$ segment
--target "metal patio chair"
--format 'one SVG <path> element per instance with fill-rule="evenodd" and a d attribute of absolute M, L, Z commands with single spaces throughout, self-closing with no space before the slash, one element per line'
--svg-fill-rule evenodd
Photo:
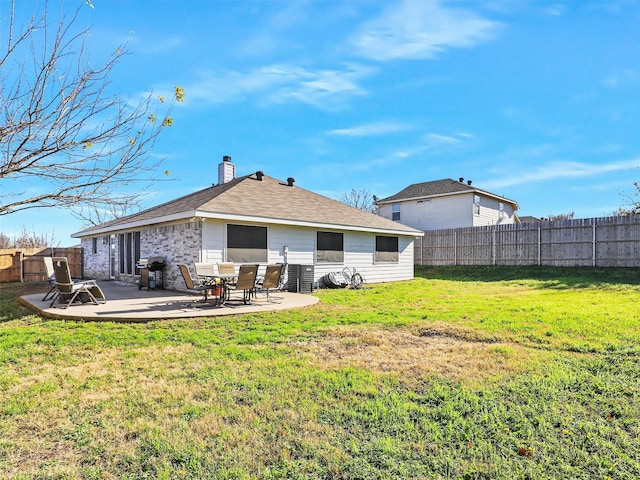
<path fill-rule="evenodd" d="M 243 304 L 249 304 L 252 295 L 256 287 L 256 283 L 258 268 L 258 264 L 254 265 L 241 265 L 237 275 L 237 281 L 233 284 L 227 285 L 227 294 L 229 297 L 231 293 L 235 291 L 243 291 Z"/>

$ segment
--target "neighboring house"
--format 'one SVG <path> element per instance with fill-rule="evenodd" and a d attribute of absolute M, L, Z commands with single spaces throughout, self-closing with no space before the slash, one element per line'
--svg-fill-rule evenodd
<path fill-rule="evenodd" d="M 527 223 L 539 223 L 543 221 L 543 220 L 537 217 L 531 216 L 518 216 L 519 222 L 520 223 L 522 224 Z"/>
<path fill-rule="evenodd" d="M 380 216 L 420 230 L 430 230 L 452 228 L 518 223 L 518 219 L 515 213 L 519 208 L 517 202 L 477 188 L 473 186 L 471 181 L 464 182 L 463 177 L 457 181 L 449 179 L 413 184 L 392 196 L 375 201 Z"/>
<path fill-rule="evenodd" d="M 237 178 L 230 157 L 225 157 L 218 169 L 218 184 L 152 208 L 93 227 L 75 234 L 84 248 L 84 271 L 87 276 L 99 279 L 115 279 L 134 282 L 139 278 L 136 264 L 139 259 L 157 256 L 165 257 L 164 288 L 183 290 L 185 286 L 176 264 L 183 263 L 191 266 L 195 262 L 222 262 L 270 264 L 279 263 L 313 265 L 315 282 L 327 273 L 342 270 L 345 266 L 356 267 L 368 282 L 380 282 L 413 279 L 414 259 L 413 239 L 424 233 L 311 192 L 296 186 L 293 177 L 284 182 L 258 172 Z"/>

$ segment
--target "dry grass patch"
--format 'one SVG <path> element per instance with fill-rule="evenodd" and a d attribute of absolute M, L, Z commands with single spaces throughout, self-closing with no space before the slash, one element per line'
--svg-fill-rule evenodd
<path fill-rule="evenodd" d="M 294 346 L 315 358 L 318 368 L 333 368 L 356 367 L 376 372 L 391 373 L 408 376 L 438 375 L 452 380 L 470 382 L 515 375 L 526 369 L 540 352 L 533 353 L 529 348 L 487 337 L 478 337 L 477 332 L 453 329 L 449 326 L 434 324 L 428 328 L 408 330 L 404 328 L 389 329 L 354 327 L 340 327 L 328 330 L 324 335 L 304 342 L 297 342 Z"/>
<path fill-rule="evenodd" d="M 68 466 L 77 465 L 80 460 L 90 456 L 90 450 L 116 452 L 133 456 L 138 446 L 138 434 L 148 428 L 148 418 L 154 418 L 157 413 L 162 416 L 177 415 L 185 400 L 193 394 L 183 378 L 185 358 L 193 351 L 192 345 L 148 347 L 125 351 L 119 347 L 96 353 L 89 351 L 74 355 L 66 365 L 45 362 L 32 364 L 22 371 L 16 371 L 7 396 L 14 399 L 11 424 L 6 425 L 5 435 L 14 445 L 6 461 L 17 468 L 11 474 L 34 472 L 61 475 Z"/>

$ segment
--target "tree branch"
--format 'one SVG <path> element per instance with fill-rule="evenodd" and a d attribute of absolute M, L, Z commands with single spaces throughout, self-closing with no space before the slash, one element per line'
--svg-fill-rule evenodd
<path fill-rule="evenodd" d="M 120 47 L 97 68 L 91 67 L 86 52 L 87 30 L 74 31 L 79 9 L 69 16 L 62 16 L 52 34 L 46 4 L 40 16 L 34 14 L 17 36 L 13 1 L 5 52 L 0 52 L 0 96 L 2 103 L 0 110 L 0 180 L 4 184 L 0 194 L 0 216 L 28 209 L 59 206 L 68 208 L 87 221 L 87 212 L 108 211 L 122 211 L 123 205 L 130 209 L 140 197 L 139 191 L 126 190 L 136 184 L 144 191 L 146 184 L 155 180 L 159 162 L 151 161 L 149 155 L 162 129 L 171 122 L 152 122 L 151 118 L 166 118 L 175 102 L 153 104 L 154 98 L 149 94 L 132 107 L 127 100 L 108 93 L 109 80 L 126 48 Z M 37 179 L 38 191 L 18 187 L 25 179 Z M 176 89 L 177 100 L 181 102 L 183 93 Z M 165 109 L 161 115 L 157 108 Z"/>

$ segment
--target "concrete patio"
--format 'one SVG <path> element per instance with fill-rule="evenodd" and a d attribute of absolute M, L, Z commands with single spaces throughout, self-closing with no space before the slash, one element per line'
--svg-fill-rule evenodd
<path fill-rule="evenodd" d="M 44 293 L 33 294 L 20 297 L 20 303 L 44 317 L 56 319 L 67 319 L 91 321 L 123 321 L 134 322 L 169 319 L 248 314 L 307 307 L 315 304 L 320 300 L 312 295 L 277 291 L 270 294 L 271 302 L 267 301 L 266 295 L 261 293 L 247 305 L 243 304 L 241 295 L 233 294 L 229 302 L 221 307 L 216 306 L 216 298 L 211 298 L 205 303 L 201 303 L 202 296 L 168 290 L 139 290 L 135 285 L 114 281 L 97 282 L 107 298 L 106 304 L 73 304 L 66 309 L 55 306 L 50 307 L 50 300 L 42 301 Z"/>

